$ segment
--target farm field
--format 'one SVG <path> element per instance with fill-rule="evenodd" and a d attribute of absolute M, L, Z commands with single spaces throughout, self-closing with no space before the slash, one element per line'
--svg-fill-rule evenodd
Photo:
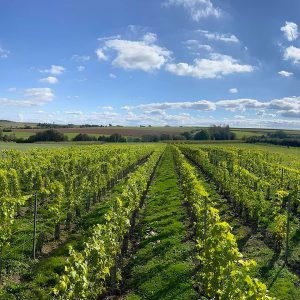
<path fill-rule="evenodd" d="M 97 127 L 92 127 L 80 128 L 79 126 L 75 126 L 70 128 L 62 128 L 58 127 L 57 130 L 65 134 L 70 139 L 76 136 L 77 134 L 82 133 L 88 134 L 97 137 L 101 135 L 109 135 L 117 133 L 127 137 L 140 137 L 144 135 L 160 135 L 164 134 L 175 135 L 179 135 L 185 132 L 195 131 L 208 127 L 173 127 L 175 126 L 157 127 L 153 126 L 149 127 L 145 126 L 141 127 L 132 126 L 119 126 Z M 0 128 L 6 128 L 11 129 L 17 138 L 27 138 L 32 135 L 45 129 L 36 128 L 37 124 L 30 123 L 6 122 L 0 121 Z M 231 131 L 235 133 L 237 139 L 246 138 L 250 136 L 259 136 L 268 134 L 277 131 L 273 129 L 243 128 L 231 128 Z M 286 130 L 286 133 L 292 136 L 299 136 L 300 132 L 299 130 Z M 30 129 L 24 129 L 23 127 L 27 125 L 33 127 Z"/>
<path fill-rule="evenodd" d="M 150 143 L 88 145 L 68 143 L 27 145 L 0 152 L 0 226 L 0 299 L 159 299 L 300 299 L 300 200 L 299 196 L 300 176 L 300 151 L 295 148 L 238 143 L 198 144 L 177 143 L 173 144 Z M 3 144 L 1 149 L 7 149 L 7 142 Z"/>

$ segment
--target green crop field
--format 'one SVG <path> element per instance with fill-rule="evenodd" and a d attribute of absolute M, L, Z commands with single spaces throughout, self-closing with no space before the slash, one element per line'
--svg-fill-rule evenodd
<path fill-rule="evenodd" d="M 300 203 L 299 199 L 300 173 L 300 151 L 296 148 L 239 143 L 182 143 L 170 144 L 154 143 L 98 144 L 64 142 L 60 143 L 27 144 L 1 143 L 0 148 L 12 150 L 0 152 L 0 202 L 0 246 L 1 260 L 0 299 L 95 299 L 99 298 L 118 299 L 248 299 L 246 295 L 252 294 L 255 299 L 300 299 L 300 238 Z"/>

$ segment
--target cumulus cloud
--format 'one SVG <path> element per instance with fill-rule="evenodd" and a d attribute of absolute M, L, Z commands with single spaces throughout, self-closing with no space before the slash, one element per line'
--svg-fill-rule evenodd
<path fill-rule="evenodd" d="M 85 70 L 85 66 L 84 66 L 80 65 L 82 66 L 77 66 L 77 70 L 80 72 L 84 71 Z"/>
<path fill-rule="evenodd" d="M 186 48 L 191 51 L 205 50 L 209 52 L 212 51 L 212 47 L 211 46 L 206 44 L 202 44 L 197 40 L 188 40 L 182 43 L 186 46 Z"/>
<path fill-rule="evenodd" d="M 278 72 L 278 74 L 284 77 L 289 77 L 293 75 L 293 73 L 291 72 L 286 71 L 282 70 L 283 71 Z"/>
<path fill-rule="evenodd" d="M 112 51 L 116 52 L 116 56 L 112 62 L 112 65 L 116 67 L 122 68 L 126 70 L 141 70 L 146 72 L 150 72 L 159 69 L 170 59 L 171 55 L 170 51 L 155 44 L 154 43 L 157 38 L 155 34 L 151 33 L 146 33 L 141 41 L 135 41 L 118 39 L 106 40 L 103 47 L 97 49 L 96 51 L 97 55 L 100 60 L 107 60 L 108 58 L 106 54 L 107 51 Z"/>
<path fill-rule="evenodd" d="M 186 63 L 168 64 L 167 63 L 166 70 L 177 75 L 182 76 L 189 76 L 194 77 L 199 79 L 208 78 L 208 79 L 220 77 L 231 74 L 236 73 L 245 73 L 254 71 L 254 67 L 250 65 L 245 65 L 241 64 L 235 59 L 230 56 L 215 53 L 211 53 L 209 58 L 201 59 L 195 59 L 192 65 Z"/>
<path fill-rule="evenodd" d="M 121 108 L 128 111 L 131 111 L 137 109 L 142 111 L 147 114 L 163 115 L 165 110 L 173 109 L 178 110 L 184 109 L 188 110 L 205 111 L 213 111 L 217 109 L 224 109 L 231 112 L 240 111 L 253 110 L 257 111 L 257 115 L 272 117 L 279 115 L 286 117 L 296 117 L 298 111 L 300 111 L 300 96 L 298 97 L 286 97 L 279 99 L 274 99 L 267 101 L 263 101 L 255 99 L 249 99 L 245 98 L 237 99 L 220 100 L 215 102 L 206 100 L 174 102 L 159 102 L 146 104 L 142 104 L 134 106 L 125 106 Z"/>
<path fill-rule="evenodd" d="M 78 95 L 70 96 L 71 95 L 67 96 L 67 99 L 79 99 L 79 96 Z"/>
<path fill-rule="evenodd" d="M 281 31 L 283 32 L 285 37 L 288 41 L 292 41 L 296 39 L 297 39 L 298 35 L 298 27 L 296 23 L 292 22 L 288 22 L 286 21 L 284 26 L 281 27 Z"/>
<path fill-rule="evenodd" d="M 53 75 L 59 75 L 65 72 L 65 68 L 62 66 L 55 65 L 51 65 L 51 67 L 49 69 L 41 70 L 42 73 L 49 73 Z"/>
<path fill-rule="evenodd" d="M 0 58 L 4 58 L 2 59 L 7 58 L 8 58 L 8 56 L 10 52 L 10 51 L 7 50 L 1 47 L 0 48 Z"/>
<path fill-rule="evenodd" d="M 23 91 L 23 95 L 22 99 L 16 99 L 0 98 L 0 106 L 8 106 L 25 107 L 40 106 L 52 101 L 54 98 L 54 94 L 51 88 L 28 88 Z"/>
<path fill-rule="evenodd" d="M 287 111 L 283 111 L 279 113 L 281 113 L 281 116 L 289 118 L 300 118 L 300 110 L 291 110 Z"/>
<path fill-rule="evenodd" d="M 149 32 L 147 33 L 143 36 L 143 41 L 144 39 L 145 43 L 150 44 L 152 44 L 156 42 L 157 40 L 157 35 L 154 33 Z"/>
<path fill-rule="evenodd" d="M 102 109 L 108 111 L 112 111 L 115 109 L 111 106 L 102 106 L 104 107 L 99 107 Z"/>
<path fill-rule="evenodd" d="M 216 18 L 220 17 L 222 13 L 221 9 L 214 7 L 213 3 L 209 0 L 168 0 L 163 3 L 164 7 L 175 6 L 180 6 L 182 7 L 190 13 L 192 20 L 197 21 L 199 21 L 204 18 L 211 17 L 216 17 Z"/>
<path fill-rule="evenodd" d="M 135 107 L 146 111 L 160 110 L 171 109 L 188 109 L 195 110 L 208 111 L 215 110 L 215 104 L 212 102 L 205 100 L 199 100 L 201 101 L 188 102 L 190 101 L 180 102 L 164 102 L 158 103 L 142 104 Z"/>
<path fill-rule="evenodd" d="M 223 34 L 215 32 L 211 32 L 204 30 L 199 30 L 208 40 L 219 41 L 230 43 L 239 43 L 239 40 L 235 35 L 231 34 Z"/>
<path fill-rule="evenodd" d="M 82 111 L 65 111 L 65 114 L 72 115 L 82 115 L 83 114 Z"/>
<path fill-rule="evenodd" d="M 300 97 L 283 97 L 285 98 L 271 100 L 268 104 L 268 108 L 270 109 L 283 111 L 296 110 L 300 110 Z"/>
<path fill-rule="evenodd" d="M 97 58 L 100 60 L 107 61 L 108 59 L 108 57 L 105 53 L 103 48 L 98 48 L 96 51 Z"/>
<path fill-rule="evenodd" d="M 238 93 L 238 89 L 236 88 L 231 88 L 230 87 L 229 92 L 233 94 Z"/>
<path fill-rule="evenodd" d="M 56 77 L 50 76 L 49 77 L 43 78 L 39 80 L 39 82 L 44 83 L 50 84 L 54 84 L 58 83 L 58 79 Z"/>
<path fill-rule="evenodd" d="M 221 100 L 217 102 L 216 101 L 216 106 L 219 107 L 223 108 L 230 111 L 238 111 L 236 110 L 244 111 L 247 109 L 255 109 L 264 107 L 268 104 L 259 101 L 255 99 L 235 99 L 233 100 Z"/>
<path fill-rule="evenodd" d="M 289 60 L 293 61 L 294 64 L 300 63 L 300 49 L 296 47 L 292 46 L 290 46 L 286 48 L 284 52 L 284 58 L 285 60 Z"/>
<path fill-rule="evenodd" d="M 111 73 L 110 72 L 109 77 L 112 79 L 116 79 L 117 77 L 115 74 Z"/>
<path fill-rule="evenodd" d="M 121 37 L 121 35 L 113 35 L 111 36 L 103 37 L 96 39 L 101 42 L 107 40 L 116 39 L 120 39 Z"/>
<path fill-rule="evenodd" d="M 72 57 L 70 58 L 76 62 L 81 63 L 83 63 L 90 60 L 90 56 L 86 55 L 78 55 L 76 54 L 72 56 Z"/>

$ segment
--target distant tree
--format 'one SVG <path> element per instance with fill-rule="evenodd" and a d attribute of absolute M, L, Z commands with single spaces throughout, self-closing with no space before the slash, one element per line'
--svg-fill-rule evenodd
<path fill-rule="evenodd" d="M 81 133 L 77 135 L 73 138 L 73 141 L 97 141 L 97 138 L 94 136 L 93 136 L 86 134 Z"/>
<path fill-rule="evenodd" d="M 273 133 L 269 133 L 268 136 L 272 138 L 276 138 L 283 139 L 288 137 L 288 135 L 285 131 L 281 130 L 277 130 Z"/>
<path fill-rule="evenodd" d="M 234 140 L 236 137 L 235 133 L 231 132 L 230 129 L 229 125 L 224 126 L 220 126 L 214 125 L 209 128 L 209 133 L 212 139 L 217 140 Z"/>
<path fill-rule="evenodd" d="M 182 135 L 173 135 L 172 138 L 172 140 L 186 140 L 186 138 Z"/>
<path fill-rule="evenodd" d="M 54 129 L 49 129 L 49 130 L 38 132 L 34 135 L 33 135 L 28 138 L 28 142 L 32 142 L 47 141 L 52 141 L 56 142 L 67 141 L 68 139 L 69 138 L 62 133 Z"/>
<path fill-rule="evenodd" d="M 111 135 L 110 136 L 108 139 L 109 142 L 126 142 L 126 138 L 121 135 L 121 134 L 116 133 Z"/>
<path fill-rule="evenodd" d="M 160 136 L 160 140 L 172 140 L 172 136 L 168 134 L 161 134 Z"/>
<path fill-rule="evenodd" d="M 159 141 L 159 137 L 156 135 L 143 135 L 141 138 L 142 142 L 157 142 Z"/>
<path fill-rule="evenodd" d="M 98 137 L 98 141 L 106 141 L 107 137 L 103 135 Z"/>
<path fill-rule="evenodd" d="M 191 132 L 185 131 L 187 132 L 184 132 L 180 135 L 184 136 L 186 140 L 190 140 L 193 139 L 193 134 Z"/>
<path fill-rule="evenodd" d="M 201 129 L 201 130 L 197 132 L 194 136 L 194 140 L 208 140 L 210 139 L 210 135 L 208 131 L 209 130 L 203 129 Z"/>

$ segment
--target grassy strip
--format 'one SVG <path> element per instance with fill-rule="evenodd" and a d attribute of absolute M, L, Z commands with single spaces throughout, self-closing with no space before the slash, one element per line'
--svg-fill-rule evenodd
<path fill-rule="evenodd" d="M 268 247 L 263 241 L 263 237 L 261 233 L 254 233 L 250 227 L 245 225 L 241 219 L 234 212 L 228 201 L 221 196 L 217 191 L 217 189 L 211 181 L 206 180 L 205 176 L 199 170 L 199 178 L 210 196 L 210 200 L 219 211 L 221 218 L 232 226 L 232 231 L 237 239 L 239 249 L 246 259 L 254 259 L 257 263 L 256 271 L 253 275 L 261 279 L 268 287 L 271 296 L 278 298 L 276 299 L 289 300 L 300 299 L 300 291 L 299 287 L 300 281 L 298 277 L 290 272 L 286 267 L 282 267 L 284 263 L 280 258 L 275 255 L 273 250 Z"/>
<path fill-rule="evenodd" d="M 194 244 L 187 237 L 187 214 L 182 204 L 182 195 L 177 184 L 177 178 L 175 173 L 174 164 L 169 148 L 167 148 L 157 173 L 157 176 L 150 188 L 146 202 L 146 207 L 140 218 L 140 222 L 137 227 L 136 235 L 137 251 L 130 258 L 126 269 L 125 280 L 125 288 L 126 292 L 125 299 L 129 300 L 140 299 L 197 299 L 197 294 L 193 288 L 192 278 L 195 272 L 195 267 L 193 263 L 194 249 Z"/>

